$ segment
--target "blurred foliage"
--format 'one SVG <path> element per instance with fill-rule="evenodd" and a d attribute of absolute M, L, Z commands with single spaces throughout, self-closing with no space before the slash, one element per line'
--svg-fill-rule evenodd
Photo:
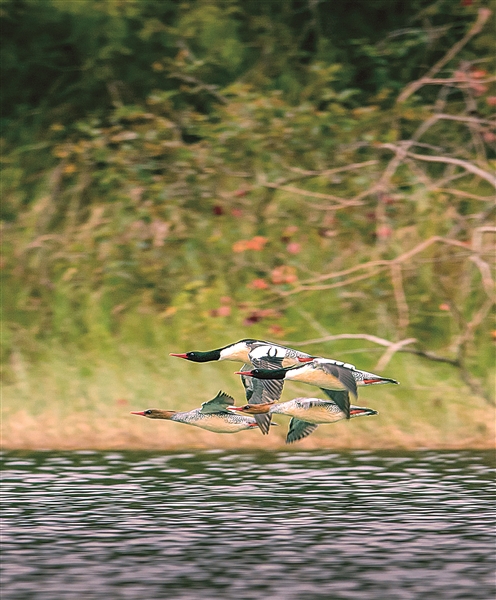
<path fill-rule="evenodd" d="M 173 329 L 179 337 L 195 340 L 208 326 L 221 333 L 224 321 L 244 328 L 263 322 L 266 338 L 309 338 L 308 330 L 373 333 L 394 341 L 411 335 L 429 349 L 442 349 L 467 365 L 480 376 L 492 365 L 488 309 L 463 341 L 459 341 L 490 297 L 492 188 L 488 180 L 459 165 L 434 159 L 451 156 L 488 174 L 494 161 L 496 136 L 491 121 L 496 94 L 489 68 L 495 42 L 487 27 L 436 75 L 452 81 L 446 85 L 425 85 L 402 104 L 395 101 L 405 85 L 425 74 L 469 29 L 483 3 L 467 1 L 292 2 L 219 0 L 182 2 L 142 0 L 3 0 L 0 6 L 4 24 L 2 105 L 4 318 L 12 324 L 3 337 L 7 358 L 11 347 L 36 348 L 34 341 L 56 338 L 89 346 L 110 347 L 117 339 L 159 344 L 161 328 Z M 434 236 L 457 242 L 434 244 L 400 264 L 400 276 L 388 262 Z M 346 272 L 371 261 L 381 263 L 352 275 Z M 397 149 L 414 139 L 404 155 Z M 407 152 L 434 158 L 424 162 Z"/>

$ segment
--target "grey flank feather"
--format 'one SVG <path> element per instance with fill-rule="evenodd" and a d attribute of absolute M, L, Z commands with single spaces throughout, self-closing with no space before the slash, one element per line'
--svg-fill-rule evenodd
<path fill-rule="evenodd" d="M 324 393 L 345 413 L 347 419 L 351 418 L 350 417 L 350 406 L 349 391 L 344 391 L 332 390 L 321 388 Z"/>
<path fill-rule="evenodd" d="M 290 422 L 288 431 L 286 439 L 286 443 L 292 443 L 297 441 L 306 437 L 310 434 L 316 429 L 318 425 L 313 423 L 306 422 L 297 418 L 293 417 Z"/>
<path fill-rule="evenodd" d="M 227 406 L 235 404 L 234 398 L 227 394 L 222 391 L 219 391 L 215 398 L 209 401 L 202 403 L 200 410 L 200 412 L 204 414 L 223 413 L 232 414 L 227 410 Z"/>

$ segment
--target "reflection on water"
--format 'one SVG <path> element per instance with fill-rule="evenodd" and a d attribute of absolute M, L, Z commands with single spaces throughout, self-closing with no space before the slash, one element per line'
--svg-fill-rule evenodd
<path fill-rule="evenodd" d="M 324 599 L 488 599 L 494 597 L 494 515 L 491 495 L 494 481 L 494 463 L 490 452 L 354 453 L 291 453 L 231 454 L 216 451 L 198 454 L 159 454 L 122 452 L 30 453 L 3 453 L 3 483 L 2 600 L 21 599 L 51 600 L 100 598 L 119 599 L 273 599 L 277 600 Z"/>

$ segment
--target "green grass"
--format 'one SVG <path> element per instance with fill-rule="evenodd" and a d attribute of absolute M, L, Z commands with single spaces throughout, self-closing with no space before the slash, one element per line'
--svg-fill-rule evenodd
<path fill-rule="evenodd" d="M 274 417 L 281 426 L 273 429 L 268 437 L 262 436 L 257 430 L 231 435 L 220 435 L 176 423 L 152 421 L 130 415 L 130 411 L 153 407 L 188 410 L 213 397 L 220 388 L 232 395 L 238 405 L 244 402 L 242 386 L 234 372 L 240 365 L 232 362 L 195 364 L 168 356 L 169 352 L 208 348 L 237 339 L 243 335 L 218 340 L 216 345 L 207 333 L 197 344 L 172 342 L 150 348 L 128 344 L 89 351 L 53 344 L 45 351 L 43 360 L 29 360 L 17 350 L 11 357 L 9 381 L 3 385 L 2 414 L 2 444 L 4 448 L 31 449 L 135 448 L 172 450 L 186 448 L 233 448 L 274 449 L 283 447 L 289 419 L 283 416 Z M 383 374 L 399 379 L 401 386 L 377 386 L 360 390 L 358 404 L 378 409 L 379 416 L 322 426 L 308 438 L 290 447 L 295 449 L 326 448 L 493 448 L 495 436 L 495 410 L 484 399 L 473 396 L 450 365 L 427 362 L 408 354 L 396 354 Z M 380 355 L 370 352 L 344 350 L 342 346 L 333 354 L 328 349 L 311 347 L 311 351 L 342 358 L 370 370 Z M 300 384 L 286 384 L 282 399 L 320 394 L 319 389 Z"/>

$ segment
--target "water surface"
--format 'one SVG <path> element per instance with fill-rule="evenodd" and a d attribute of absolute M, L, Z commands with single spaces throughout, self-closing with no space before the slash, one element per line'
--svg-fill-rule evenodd
<path fill-rule="evenodd" d="M 216 452 L 169 454 L 125 452 L 3 453 L 2 512 L 3 519 L 1 600 L 138 599 L 196 599 L 353 600 L 440 599 L 487 600 L 495 596 L 494 457 L 490 452 L 346 453 L 299 452 L 235 454 Z"/>

